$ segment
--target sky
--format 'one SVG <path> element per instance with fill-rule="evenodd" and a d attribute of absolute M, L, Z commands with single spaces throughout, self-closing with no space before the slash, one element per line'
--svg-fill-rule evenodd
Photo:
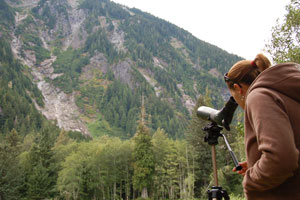
<path fill-rule="evenodd" d="M 266 54 L 263 50 L 266 43 L 270 40 L 272 27 L 276 25 L 276 19 L 283 19 L 286 12 L 285 7 L 291 0 L 111 0 L 131 8 L 135 7 L 143 11 L 170 22 L 186 30 L 199 39 L 219 47 L 229 52 L 249 60 L 253 60 L 257 54 L 262 52 Z"/>

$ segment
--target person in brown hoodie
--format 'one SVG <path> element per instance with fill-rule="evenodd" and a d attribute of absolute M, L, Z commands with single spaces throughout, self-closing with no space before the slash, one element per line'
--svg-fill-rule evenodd
<path fill-rule="evenodd" d="M 238 173 L 244 175 L 243 183 L 244 193 L 247 199 L 252 200 L 280 200 L 300 200 L 300 159 L 299 155 L 300 149 L 300 65 L 295 63 L 287 63 L 271 66 L 270 61 L 262 54 L 258 54 L 254 61 L 244 60 L 238 62 L 232 66 L 228 73 L 223 76 L 232 96 L 244 111 L 244 117 L 246 162 L 240 163 L 244 169 Z"/>

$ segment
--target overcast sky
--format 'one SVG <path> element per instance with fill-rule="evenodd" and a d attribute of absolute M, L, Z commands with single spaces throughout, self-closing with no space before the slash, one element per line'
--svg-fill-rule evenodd
<path fill-rule="evenodd" d="M 262 52 L 263 48 L 271 36 L 271 28 L 275 25 L 278 18 L 282 20 L 286 12 L 285 7 L 291 0 L 113 0 L 113 1 L 131 8 L 134 7 L 170 22 L 188 31 L 198 38 L 217 46 L 229 52 L 251 60 L 255 58 L 256 54 Z"/>

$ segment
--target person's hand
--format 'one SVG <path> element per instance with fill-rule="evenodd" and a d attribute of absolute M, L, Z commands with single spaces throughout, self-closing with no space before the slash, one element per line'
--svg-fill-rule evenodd
<path fill-rule="evenodd" d="M 245 162 L 240 162 L 239 165 L 242 166 L 242 169 L 239 171 L 236 170 L 236 168 L 232 168 L 234 169 L 231 171 L 236 172 L 239 174 L 243 175 L 244 176 L 248 168 L 247 163 L 247 161 L 243 161 Z"/>

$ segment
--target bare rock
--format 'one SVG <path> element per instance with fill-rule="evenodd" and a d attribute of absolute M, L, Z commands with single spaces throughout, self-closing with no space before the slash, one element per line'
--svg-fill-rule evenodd
<path fill-rule="evenodd" d="M 130 60 L 126 60 L 117 64 L 112 67 L 115 77 L 124 83 L 128 84 L 129 87 L 132 88 L 134 87 L 132 80 L 132 70 L 131 66 L 132 64 Z"/>

